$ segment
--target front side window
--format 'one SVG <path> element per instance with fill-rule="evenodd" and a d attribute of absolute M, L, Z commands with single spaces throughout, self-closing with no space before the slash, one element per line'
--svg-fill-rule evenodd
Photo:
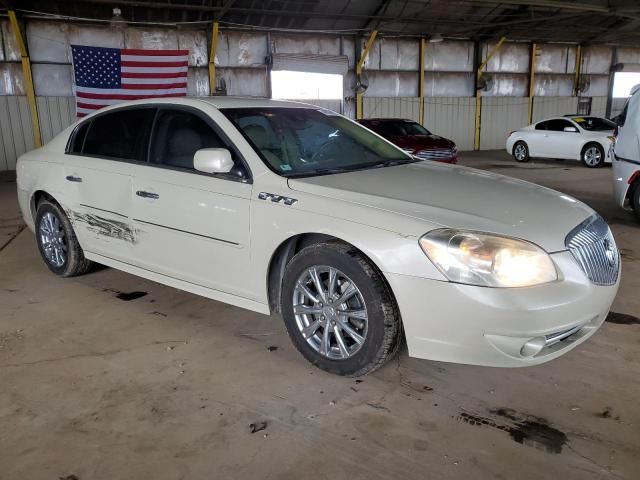
<path fill-rule="evenodd" d="M 544 121 L 537 123 L 535 127 L 536 130 L 547 130 L 547 126 L 549 122 L 545 121 Z"/>
<path fill-rule="evenodd" d="M 161 109 L 158 114 L 154 128 L 149 159 L 150 163 L 166 165 L 171 167 L 194 170 L 193 158 L 196 151 L 206 148 L 225 148 L 225 144 L 210 126 L 200 117 L 192 113 L 181 110 Z"/>
<path fill-rule="evenodd" d="M 597 117 L 577 117 L 572 119 L 583 129 L 589 131 L 610 131 L 617 127 L 615 123 L 606 119 Z"/>
<path fill-rule="evenodd" d="M 223 109 L 222 111 L 236 126 L 253 146 L 270 168 L 283 176 L 310 176 L 391 165 L 416 161 L 410 156 L 372 133 L 367 129 L 339 115 L 314 109 L 300 108 L 251 108 Z"/>
<path fill-rule="evenodd" d="M 92 155 L 127 160 L 144 161 L 148 136 L 155 112 L 155 108 L 148 108 L 134 109 L 129 108 L 99 115 L 92 119 L 83 146 L 82 153 Z"/>

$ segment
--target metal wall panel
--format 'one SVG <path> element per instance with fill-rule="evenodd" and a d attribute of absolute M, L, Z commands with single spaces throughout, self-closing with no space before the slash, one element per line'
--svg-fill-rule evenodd
<path fill-rule="evenodd" d="M 419 71 L 419 58 L 420 48 L 419 41 L 414 39 L 392 39 L 382 38 L 380 41 L 380 69 L 385 70 Z"/>
<path fill-rule="evenodd" d="M 505 149 L 505 142 L 509 132 L 517 129 L 526 126 L 528 122 L 528 98 L 500 97 L 487 97 L 482 100 L 481 119 L 481 126 L 480 147 L 482 150 L 501 149 Z"/>
<path fill-rule="evenodd" d="M 534 96 L 551 96 L 555 97 L 562 96 L 569 96 L 573 95 L 574 79 L 574 75 L 560 74 L 536 74 L 534 81 Z"/>
<path fill-rule="evenodd" d="M 25 95 L 26 93 L 24 86 L 22 68 L 20 63 L 0 63 L 0 96 L 5 95 Z"/>
<path fill-rule="evenodd" d="M 20 61 L 20 54 L 14 33 L 13 32 L 8 21 L 4 21 L 0 22 L 0 26 L 2 38 L 2 42 L 4 51 L 4 60 L 9 61 Z"/>
<path fill-rule="evenodd" d="M 462 97 L 473 96 L 474 92 L 474 74 L 463 72 L 425 72 L 425 96 L 430 97 Z"/>
<path fill-rule="evenodd" d="M 489 74 L 485 74 L 491 81 L 491 88 L 487 91 L 482 91 L 481 94 L 483 97 L 498 96 L 511 96 L 520 97 L 528 95 L 528 90 L 529 74 L 505 74 L 491 73 Z"/>
<path fill-rule="evenodd" d="M 40 123 L 42 139 L 45 144 L 76 120 L 75 109 L 75 101 L 74 97 L 60 96 L 53 96 L 45 97 L 39 96 L 37 98 L 38 114 Z"/>
<path fill-rule="evenodd" d="M 419 98 L 415 97 L 367 97 L 366 94 L 363 98 L 363 108 L 364 118 L 399 118 L 419 121 Z"/>
<path fill-rule="evenodd" d="M 609 91 L 609 87 L 610 75 L 584 75 L 583 78 L 587 83 L 587 87 L 582 93 L 583 96 L 590 96 L 594 97 L 599 96 L 607 96 Z"/>
<path fill-rule="evenodd" d="M 640 48 L 626 47 L 618 47 L 616 55 L 617 55 L 617 63 L 629 63 L 640 64 Z"/>
<path fill-rule="evenodd" d="M 525 73 L 529 72 L 530 45 L 526 43 L 515 43 L 505 42 L 495 53 L 490 59 L 486 66 L 486 72 Z M 496 45 L 496 43 L 483 43 L 481 47 L 481 53 L 482 59 L 486 59 L 488 54 Z"/>
<path fill-rule="evenodd" d="M 201 67 L 203 68 L 189 68 L 187 78 L 187 95 L 192 96 L 209 96 L 209 75 L 208 68 Z"/>
<path fill-rule="evenodd" d="M 225 67 L 235 67 L 233 66 L 246 67 L 264 65 L 267 54 L 267 35 L 263 33 L 229 32 L 220 32 L 218 46 L 216 54 L 216 64 Z"/>
<path fill-rule="evenodd" d="M 424 126 L 433 133 L 452 140 L 456 143 L 458 150 L 473 150 L 474 146 L 475 114 L 475 97 L 442 97 L 438 98 L 425 98 Z"/>
<path fill-rule="evenodd" d="M 115 48 L 125 48 L 124 34 L 122 28 L 115 28 L 107 26 L 98 26 L 76 25 L 72 24 L 69 28 L 69 43 L 73 45 L 78 45 L 97 46 Z M 131 46 L 127 45 L 131 48 L 136 48 Z"/>
<path fill-rule="evenodd" d="M 34 84 L 35 92 L 37 96 L 73 96 L 72 88 L 73 82 L 72 69 L 72 65 L 36 64 L 32 64 L 32 73 Z"/>
<path fill-rule="evenodd" d="M 189 49 L 188 65 L 192 67 L 197 67 L 206 66 L 208 63 L 208 50 L 207 31 L 203 29 L 188 29 L 178 29 L 177 33 L 178 37 L 178 49 Z"/>
<path fill-rule="evenodd" d="M 588 46 L 583 49 L 583 55 L 582 74 L 609 74 L 612 62 L 613 50 L 611 47 L 599 46 Z"/>
<path fill-rule="evenodd" d="M 30 113 L 27 100 L 25 96 L 0 96 L 0 170 L 14 170 L 17 158 L 24 153 L 34 148 L 33 133 L 31 124 Z"/>
<path fill-rule="evenodd" d="M 533 106 L 533 121 L 536 122 L 551 117 L 577 113 L 577 105 L 578 101 L 577 97 L 557 96 L 546 96 L 544 97 L 534 97 Z"/>
<path fill-rule="evenodd" d="M 160 27 L 156 28 L 144 27 L 146 28 L 130 27 L 125 28 L 125 42 L 126 48 L 139 49 L 178 49 L 178 35 L 175 29 L 162 28 Z"/>
<path fill-rule="evenodd" d="M 365 73 L 369 80 L 369 87 L 366 94 L 371 97 L 410 97 L 418 95 L 418 88 L 419 80 L 417 72 L 402 72 L 380 71 L 373 70 Z"/>
<path fill-rule="evenodd" d="M 535 69 L 536 73 L 555 73 L 559 74 L 566 73 L 575 73 L 576 47 L 563 45 L 538 44 L 537 48 L 536 63 Z"/>
<path fill-rule="evenodd" d="M 605 117 L 606 113 L 607 100 L 607 96 L 593 96 L 592 99 L 591 111 L 591 115 L 596 116 Z"/>
<path fill-rule="evenodd" d="M 217 68 L 218 83 L 223 78 L 226 85 L 227 93 L 229 95 L 268 97 L 267 96 L 266 69 L 250 68 Z"/>
<path fill-rule="evenodd" d="M 348 56 L 349 66 L 350 69 L 354 69 L 356 61 L 355 58 L 355 37 L 343 36 L 342 39 L 342 50 L 341 54 Z"/>
<path fill-rule="evenodd" d="M 69 24 L 65 23 L 29 20 L 26 25 L 26 34 L 30 57 L 32 62 L 63 63 L 70 63 Z"/>
<path fill-rule="evenodd" d="M 340 38 L 336 36 L 323 35 L 289 34 L 272 34 L 273 50 L 274 53 L 298 53 L 311 54 L 334 55 L 340 55 Z"/>
<path fill-rule="evenodd" d="M 424 58 L 426 71 L 453 72 L 474 72 L 474 67 L 473 63 L 474 47 L 473 42 L 467 41 L 444 41 L 437 43 L 427 43 Z"/>

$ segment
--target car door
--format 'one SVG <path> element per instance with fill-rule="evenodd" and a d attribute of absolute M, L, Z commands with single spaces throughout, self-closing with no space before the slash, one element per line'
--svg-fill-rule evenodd
<path fill-rule="evenodd" d="M 81 245 L 88 252 L 123 261 L 129 261 L 132 254 L 131 246 L 138 240 L 130 216 L 133 175 L 135 164 L 144 158 L 144 152 L 155 111 L 153 107 L 139 108 L 126 108 L 97 115 L 78 126 L 68 147 L 65 164 L 65 179 L 67 184 L 68 202 L 65 208 Z"/>
<path fill-rule="evenodd" d="M 246 274 L 250 266 L 250 202 L 252 187 L 249 172 L 238 151 L 209 117 L 195 109 L 170 106 L 159 108 L 152 130 L 147 163 L 138 167 L 133 180 L 133 202 L 132 213 L 139 241 L 134 244 L 135 264 L 148 270 L 219 291 L 249 298 L 251 289 Z M 195 152 L 203 148 L 228 148 L 236 165 L 230 174 L 205 174 L 194 169 L 193 159 Z"/>
<path fill-rule="evenodd" d="M 521 131 L 523 139 L 527 144 L 529 149 L 529 155 L 532 157 L 543 157 L 547 155 L 547 151 L 545 143 L 547 132 L 547 123 L 545 120 L 534 125 L 533 128 L 529 128 Z"/>
<path fill-rule="evenodd" d="M 579 152 L 580 134 L 577 127 L 570 121 L 566 119 L 552 119 L 547 122 L 547 135 L 546 144 L 549 152 L 549 156 L 553 158 L 576 158 Z M 574 131 L 564 131 L 567 127 L 572 128 Z"/>

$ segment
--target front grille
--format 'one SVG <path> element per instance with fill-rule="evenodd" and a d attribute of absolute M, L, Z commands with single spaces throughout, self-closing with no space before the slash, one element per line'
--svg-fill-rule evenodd
<path fill-rule="evenodd" d="M 594 215 L 580 224 L 569 233 L 565 240 L 565 244 L 591 282 L 597 285 L 612 285 L 616 283 L 620 268 L 620 256 L 610 228 L 600 216 Z"/>
<path fill-rule="evenodd" d="M 433 160 L 448 159 L 452 157 L 453 153 L 452 149 L 448 148 L 442 149 L 427 149 L 418 151 L 413 155 L 423 160 Z"/>

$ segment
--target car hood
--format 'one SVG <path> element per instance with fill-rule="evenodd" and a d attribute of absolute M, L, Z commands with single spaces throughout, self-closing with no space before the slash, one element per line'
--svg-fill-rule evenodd
<path fill-rule="evenodd" d="M 490 232 L 530 240 L 550 252 L 565 250 L 565 237 L 576 226 L 594 213 L 590 208 L 570 196 L 524 181 L 471 168 L 426 162 L 298 179 L 289 179 L 289 187 L 294 190 L 384 211 L 424 222 L 424 231 L 402 231 L 401 222 L 394 225 L 383 224 L 383 215 L 364 215 L 356 221 L 381 228 L 391 229 L 403 234 L 420 235 L 431 229 L 442 226 Z M 340 216 L 338 212 L 330 215 Z"/>
<path fill-rule="evenodd" d="M 453 142 L 445 138 L 435 135 L 413 135 L 411 136 L 399 136 L 391 137 L 389 141 L 402 148 L 410 148 L 416 150 L 443 148 L 451 148 L 455 145 Z"/>

